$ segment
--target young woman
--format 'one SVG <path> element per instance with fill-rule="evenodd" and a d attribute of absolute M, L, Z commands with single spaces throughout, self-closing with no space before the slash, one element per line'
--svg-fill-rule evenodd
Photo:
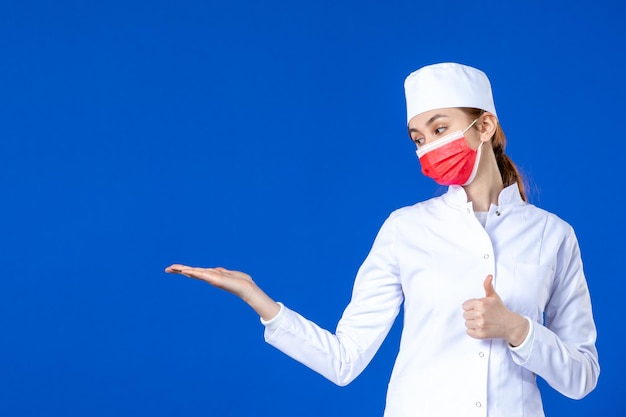
<path fill-rule="evenodd" d="M 595 326 L 577 240 L 571 226 L 554 215 L 527 203 L 520 175 L 512 161 L 504 153 L 505 137 L 499 124 L 488 78 L 478 69 L 454 63 L 444 63 L 424 67 L 410 74 L 405 81 L 409 137 L 415 142 L 423 173 L 449 189 L 444 195 L 394 211 L 382 225 L 369 254 L 357 274 L 352 297 L 333 335 L 265 294 L 246 273 L 218 268 L 196 268 L 174 263 L 165 271 L 196 278 L 241 297 L 261 316 L 267 342 L 341 386 L 350 383 L 367 366 L 386 336 L 403 304 L 404 320 L 400 348 L 388 388 L 385 417 L 424 416 L 544 416 L 535 375 L 539 375 L 563 395 L 580 399 L 595 388 L 599 374 Z"/>

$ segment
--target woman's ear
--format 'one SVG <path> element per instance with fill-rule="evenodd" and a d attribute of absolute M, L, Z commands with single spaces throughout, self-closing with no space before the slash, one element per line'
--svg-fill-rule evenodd
<path fill-rule="evenodd" d="M 488 142 L 493 136 L 495 134 L 498 123 L 496 116 L 491 113 L 485 112 L 481 117 L 477 124 L 477 127 L 480 133 L 480 140 L 483 142 Z"/>

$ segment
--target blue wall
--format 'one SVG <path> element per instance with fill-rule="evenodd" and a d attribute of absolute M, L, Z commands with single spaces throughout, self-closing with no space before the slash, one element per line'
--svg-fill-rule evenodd
<path fill-rule="evenodd" d="M 580 241 L 597 324 L 602 375 L 597 389 L 582 401 L 570 401 L 541 383 L 548 416 L 626 415 L 622 329 L 624 234 L 626 230 L 622 206 L 625 139 L 623 133 L 626 90 L 621 63 L 626 44 L 623 5 L 617 1 L 527 2 L 518 7 L 497 2 L 321 1 L 308 3 L 284 1 L 113 1 L 102 2 L 6 0 L 0 4 L 0 190 L 0 262 L 0 415 L 13 416 L 338 416 L 382 416 L 386 386 L 398 345 L 399 322 L 367 370 L 351 386 L 339 388 L 264 343 L 259 319 L 242 301 L 199 282 L 163 273 L 171 262 L 245 269 L 272 296 L 332 330 L 350 296 L 352 280 L 383 220 L 392 210 L 433 196 L 441 190 L 422 174 L 405 130 L 403 78 L 421 65 L 450 60 L 477 66 L 490 74 L 500 119 L 509 139 L 508 152 L 531 181 L 531 201 L 572 223 Z"/>

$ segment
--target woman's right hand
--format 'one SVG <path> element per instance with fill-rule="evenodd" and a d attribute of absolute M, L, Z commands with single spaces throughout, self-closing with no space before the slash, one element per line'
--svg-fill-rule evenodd
<path fill-rule="evenodd" d="M 217 288 L 222 289 L 236 295 L 251 306 L 264 320 L 269 320 L 277 315 L 280 310 L 280 305 L 273 300 L 268 296 L 255 284 L 250 276 L 243 272 L 225 269 L 221 267 L 215 268 L 205 268 L 193 267 L 180 264 L 173 264 L 165 269 L 166 273 L 178 274 L 204 281 Z"/>
<path fill-rule="evenodd" d="M 180 264 L 173 264 L 165 269 L 165 273 L 171 273 L 178 274 L 204 281 L 215 287 L 225 290 L 238 296 L 243 298 L 255 285 L 250 276 L 243 272 L 225 269 L 221 267 L 215 268 L 206 268 L 192 267 Z"/>

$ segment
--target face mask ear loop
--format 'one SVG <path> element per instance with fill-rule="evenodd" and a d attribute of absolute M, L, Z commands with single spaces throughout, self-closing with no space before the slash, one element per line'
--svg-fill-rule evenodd
<path fill-rule="evenodd" d="M 477 154 L 473 168 L 469 178 L 468 179 L 462 186 L 466 186 L 470 184 L 474 179 L 477 173 L 481 155 L 481 150 L 483 143 L 482 141 L 476 151 Z"/>
<path fill-rule="evenodd" d="M 477 122 L 478 118 L 476 118 L 467 128 L 462 131 L 463 135 L 468 130 Z"/>

